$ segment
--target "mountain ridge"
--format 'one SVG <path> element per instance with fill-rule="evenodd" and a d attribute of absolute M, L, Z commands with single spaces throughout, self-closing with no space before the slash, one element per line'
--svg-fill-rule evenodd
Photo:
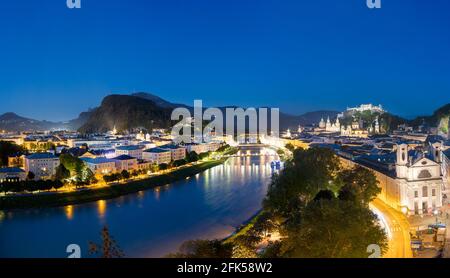
<path fill-rule="evenodd" d="M 88 111 L 81 112 L 77 118 L 66 122 L 62 122 L 40 121 L 20 116 L 13 112 L 6 112 L 0 116 L 0 130 L 4 130 L 16 132 L 27 131 L 37 131 L 59 129 L 85 132 L 103 132 L 111 129 L 115 126 L 120 129 L 132 129 L 142 127 L 150 128 L 153 127 L 170 127 L 171 123 L 170 118 L 171 109 L 179 107 L 187 108 L 192 113 L 194 107 L 184 104 L 173 103 L 154 94 L 143 92 L 129 94 L 112 94 L 105 97 L 99 106 Z M 331 110 L 320 110 L 318 111 L 312 111 L 297 115 L 288 114 L 280 111 L 280 130 L 295 129 L 300 125 L 305 126 L 319 123 L 321 118 L 335 118 L 339 112 Z M 432 115 L 418 117 L 412 120 L 405 119 L 399 116 L 391 115 L 395 120 L 394 123 L 406 123 L 414 126 L 418 126 L 424 122 L 430 125 L 437 125 L 442 117 L 448 117 L 450 114 L 450 104 L 447 104 L 434 111 Z M 236 106 L 226 106 L 218 108 L 223 111 L 227 108 Z M 148 109 L 149 111 L 145 111 L 142 109 Z"/>

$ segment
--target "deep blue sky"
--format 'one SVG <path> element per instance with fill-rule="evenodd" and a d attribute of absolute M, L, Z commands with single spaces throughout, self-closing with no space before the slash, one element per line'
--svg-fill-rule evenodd
<path fill-rule="evenodd" d="M 82 10 L 67 10 L 64 0 L 1 0 L 0 15 L 0 113 L 13 111 L 25 116 L 39 119 L 64 120 L 76 117 L 79 112 L 98 105 L 103 97 L 111 93 L 130 93 L 134 91 L 149 91 L 174 102 L 192 103 L 194 99 L 203 99 L 205 105 L 276 106 L 284 111 L 297 114 L 318 109 L 344 109 L 348 106 L 369 102 L 382 104 L 390 111 L 405 116 L 429 113 L 450 100 L 450 0 L 382 0 L 383 7 L 379 10 L 368 10 L 364 0 L 137 0 L 82 0 Z"/>

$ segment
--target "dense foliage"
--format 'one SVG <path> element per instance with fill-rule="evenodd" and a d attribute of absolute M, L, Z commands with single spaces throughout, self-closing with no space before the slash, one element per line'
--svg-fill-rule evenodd
<path fill-rule="evenodd" d="M 0 141 L 0 167 L 4 167 L 8 166 L 8 157 L 11 156 L 24 152 L 24 149 L 20 146 L 10 142 L 4 141 Z"/>
<path fill-rule="evenodd" d="M 63 183 L 57 180 L 56 181 L 48 180 L 40 180 L 36 181 L 30 180 L 25 181 L 15 182 L 6 182 L 0 183 L 0 191 L 3 192 L 28 192 L 43 191 L 56 190 L 60 189 L 63 185 Z"/>
<path fill-rule="evenodd" d="M 387 239 L 375 216 L 367 206 L 380 192 L 375 175 L 364 167 L 357 167 L 350 169 L 341 169 L 338 159 L 330 149 L 313 148 L 308 150 L 296 149 L 293 158 L 279 175 L 274 178 L 264 204 L 264 208 L 278 217 L 282 239 L 270 245 L 265 251 L 264 257 L 309 257 L 313 258 L 360 257 L 367 257 L 367 247 L 371 244 L 378 244 L 384 253 L 387 247 Z"/>
<path fill-rule="evenodd" d="M 218 240 L 191 240 L 183 243 L 179 249 L 179 252 L 173 254 L 169 254 L 168 257 L 179 258 L 230 258 L 232 254 L 233 248 L 232 244 L 224 244 Z"/>

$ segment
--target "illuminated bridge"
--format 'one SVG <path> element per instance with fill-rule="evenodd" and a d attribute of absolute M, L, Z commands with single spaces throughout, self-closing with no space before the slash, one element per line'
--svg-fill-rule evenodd
<path fill-rule="evenodd" d="M 230 155 L 225 155 L 225 157 L 245 157 L 260 156 L 258 157 L 265 156 L 269 156 L 278 157 L 278 155 L 275 149 L 268 145 L 260 144 L 241 144 L 238 146 L 239 150 L 237 153 Z"/>

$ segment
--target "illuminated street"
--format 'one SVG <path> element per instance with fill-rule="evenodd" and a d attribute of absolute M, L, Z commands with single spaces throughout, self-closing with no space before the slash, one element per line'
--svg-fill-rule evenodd
<path fill-rule="evenodd" d="M 384 227 L 388 236 L 389 242 L 389 249 L 387 253 L 382 257 L 386 258 L 412 258 L 412 252 L 410 247 L 409 224 L 407 219 L 402 213 L 395 210 L 387 205 L 382 201 L 377 199 L 371 203 L 371 209 L 377 214 L 380 219 L 381 223 Z"/>

